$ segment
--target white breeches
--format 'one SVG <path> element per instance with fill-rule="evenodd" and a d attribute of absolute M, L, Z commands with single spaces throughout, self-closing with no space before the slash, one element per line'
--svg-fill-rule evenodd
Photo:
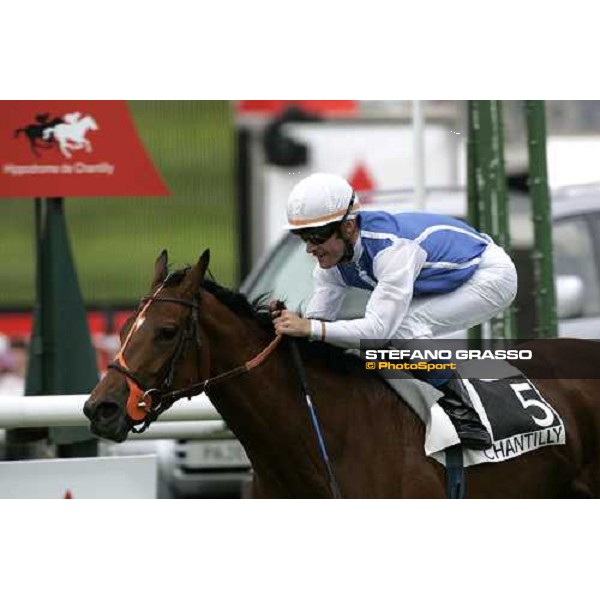
<path fill-rule="evenodd" d="M 469 328 L 487 321 L 509 306 L 515 298 L 517 291 L 517 273 L 513 262 L 503 249 L 491 242 L 482 255 L 478 269 L 470 279 L 454 291 L 449 293 L 413 299 L 399 329 L 393 337 L 397 339 L 426 339 L 434 337 L 443 337 L 461 330 Z"/>

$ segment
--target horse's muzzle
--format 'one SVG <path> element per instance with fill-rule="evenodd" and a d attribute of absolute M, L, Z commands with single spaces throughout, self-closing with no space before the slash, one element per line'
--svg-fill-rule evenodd
<path fill-rule="evenodd" d="M 90 421 L 90 428 L 93 434 L 106 439 L 117 442 L 121 442 L 126 439 L 130 428 L 128 420 L 125 416 L 121 405 L 117 400 L 110 397 L 101 399 L 91 396 L 84 405 L 83 410 L 84 414 Z"/>

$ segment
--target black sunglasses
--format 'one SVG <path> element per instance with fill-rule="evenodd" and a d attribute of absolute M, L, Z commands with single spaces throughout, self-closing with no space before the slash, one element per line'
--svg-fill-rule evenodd
<path fill-rule="evenodd" d="M 319 245 L 324 243 L 332 237 L 337 232 L 339 223 L 332 223 L 319 227 L 307 228 L 291 232 L 298 236 L 306 243 L 310 243 L 314 245 Z"/>

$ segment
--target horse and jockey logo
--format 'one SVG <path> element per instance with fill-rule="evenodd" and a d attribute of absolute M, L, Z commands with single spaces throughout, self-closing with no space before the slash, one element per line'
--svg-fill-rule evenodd
<path fill-rule="evenodd" d="M 40 113 L 35 116 L 35 122 L 15 130 L 14 137 L 19 137 L 21 133 L 24 133 L 29 142 L 31 151 L 35 156 L 40 157 L 40 150 L 48 150 L 57 147 L 65 158 L 72 158 L 72 150 L 84 150 L 88 153 L 92 153 L 92 145 L 86 136 L 89 131 L 97 131 L 99 128 L 94 118 L 90 115 L 82 116 L 81 112 L 72 112 L 62 116 L 51 118 L 50 113 Z"/>

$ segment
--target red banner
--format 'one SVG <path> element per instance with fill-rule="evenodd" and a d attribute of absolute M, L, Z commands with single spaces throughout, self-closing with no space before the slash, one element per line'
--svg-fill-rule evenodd
<path fill-rule="evenodd" d="M 169 191 L 143 147 L 125 101 L 0 101 L 0 197 L 144 196 L 171 196 Z"/>
<path fill-rule="evenodd" d="M 236 109 L 239 114 L 251 115 L 255 114 L 262 115 L 268 115 L 280 112 L 288 106 L 293 105 L 297 106 L 306 111 L 322 115 L 356 116 L 358 109 L 358 101 L 354 100 L 241 100 L 237 102 Z"/>

